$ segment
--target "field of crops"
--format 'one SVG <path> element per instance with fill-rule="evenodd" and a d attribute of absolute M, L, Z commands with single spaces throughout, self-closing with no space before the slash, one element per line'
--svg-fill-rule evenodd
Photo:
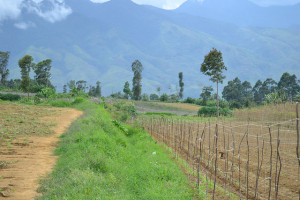
<path fill-rule="evenodd" d="M 233 118 L 227 118 L 206 122 L 202 119 L 181 119 L 169 117 L 154 117 L 144 116 L 138 119 L 139 123 L 147 129 L 156 140 L 163 142 L 172 149 L 173 153 L 179 158 L 186 160 L 190 172 L 190 176 L 194 178 L 201 189 L 198 192 L 209 199 L 217 195 L 216 190 L 217 184 L 223 188 L 223 195 L 228 199 L 232 197 L 229 193 L 236 194 L 234 198 L 257 199 L 299 199 L 299 167 L 297 151 L 297 144 L 299 141 L 297 134 L 299 119 L 296 115 L 296 104 L 285 104 L 280 105 L 266 106 L 258 108 L 235 111 Z"/>

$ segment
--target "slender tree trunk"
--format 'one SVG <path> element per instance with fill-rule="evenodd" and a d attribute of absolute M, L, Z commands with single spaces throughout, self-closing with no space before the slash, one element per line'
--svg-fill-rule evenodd
<path fill-rule="evenodd" d="M 218 88 L 218 79 L 217 81 L 217 117 L 219 120 L 219 101 Z"/>

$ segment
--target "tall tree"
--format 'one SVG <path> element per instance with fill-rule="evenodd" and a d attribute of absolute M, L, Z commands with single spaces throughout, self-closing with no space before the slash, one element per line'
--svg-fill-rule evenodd
<path fill-rule="evenodd" d="M 182 99 L 183 97 L 184 86 L 183 77 L 183 72 L 179 72 L 179 85 L 180 89 L 179 94 L 179 99 Z"/>
<path fill-rule="evenodd" d="M 29 92 L 31 85 L 31 80 L 29 76 L 30 71 L 31 69 L 34 65 L 32 56 L 28 55 L 26 55 L 21 59 L 20 59 L 18 63 L 21 70 L 21 80 L 20 87 L 23 91 L 28 93 L 28 99 L 29 97 Z"/>
<path fill-rule="evenodd" d="M 97 97 L 101 97 L 102 95 L 101 86 L 101 82 L 99 81 L 96 82 L 95 96 Z"/>
<path fill-rule="evenodd" d="M 67 84 L 69 88 L 70 91 L 76 87 L 76 81 L 74 80 L 70 80 Z"/>
<path fill-rule="evenodd" d="M 9 70 L 7 69 L 7 65 L 9 60 L 10 52 L 4 52 L 0 51 L 0 73 L 1 77 L 0 81 L 1 85 L 5 85 L 6 80 L 8 75 L 9 75 Z"/>
<path fill-rule="evenodd" d="M 206 87 L 203 87 L 202 92 L 200 95 L 201 99 L 202 97 L 203 103 L 201 104 L 206 105 L 207 101 L 212 97 L 213 88 L 210 86 Z"/>
<path fill-rule="evenodd" d="M 80 80 L 76 82 L 77 90 L 85 92 L 87 88 L 86 83 L 87 85 L 87 81 L 83 80 Z"/>
<path fill-rule="evenodd" d="M 158 93 L 159 97 L 160 96 L 161 88 L 162 87 L 157 87 L 156 89 Z"/>
<path fill-rule="evenodd" d="M 135 100 L 141 100 L 141 96 L 142 86 L 141 84 L 142 76 L 143 67 L 140 61 L 139 60 L 135 60 L 132 64 L 132 70 L 134 74 L 133 78 L 132 82 L 133 80 L 132 97 Z"/>
<path fill-rule="evenodd" d="M 222 53 L 221 51 L 217 51 L 214 47 L 205 57 L 200 69 L 201 72 L 211 77 L 210 80 L 217 83 L 217 115 L 219 118 L 219 95 L 218 86 L 220 82 L 222 84 L 224 79 L 226 78 L 223 74 L 223 70 L 227 70 L 226 65 L 225 67 L 223 60 Z"/>
<path fill-rule="evenodd" d="M 63 93 L 67 93 L 67 85 L 63 85 Z"/>
<path fill-rule="evenodd" d="M 51 59 L 47 59 L 40 62 L 33 67 L 33 69 L 35 73 L 35 80 L 37 84 L 42 85 L 48 87 L 52 86 L 50 80 L 51 76 L 51 72 L 50 74 L 52 60 Z"/>
<path fill-rule="evenodd" d="M 291 75 L 287 72 L 285 72 L 281 77 L 279 82 L 278 83 L 278 88 L 284 90 L 288 96 L 288 97 L 291 101 L 293 97 L 295 97 L 298 92 L 300 92 L 300 87 L 297 83 L 297 78 L 295 74 Z"/>
<path fill-rule="evenodd" d="M 123 91 L 125 95 L 125 98 L 128 99 L 129 99 L 130 96 L 131 98 L 132 92 L 131 94 L 130 86 L 128 81 L 126 81 L 124 85 Z"/>
<path fill-rule="evenodd" d="M 255 84 L 252 90 L 252 92 L 254 96 L 254 100 L 257 104 L 261 104 L 263 100 L 263 97 L 260 92 L 262 87 L 262 83 L 263 84 L 261 80 L 258 80 Z"/>

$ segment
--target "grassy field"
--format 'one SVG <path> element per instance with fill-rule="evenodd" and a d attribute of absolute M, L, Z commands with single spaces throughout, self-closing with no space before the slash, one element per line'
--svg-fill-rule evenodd
<path fill-rule="evenodd" d="M 134 101 L 134 103 L 138 113 L 155 112 L 163 112 L 170 113 L 178 115 L 197 115 L 197 111 L 199 111 L 195 108 L 199 106 L 193 105 L 188 104 L 170 103 L 153 102 L 145 101 Z M 197 108 L 199 109 L 201 107 Z"/>
<path fill-rule="evenodd" d="M 73 124 L 67 133 L 62 136 L 60 146 L 55 153 L 60 156 L 56 167 L 48 180 L 44 180 L 39 191 L 43 193 L 43 196 L 37 199 L 126 199 L 194 199 L 194 195 L 187 177 L 182 173 L 182 169 L 178 166 L 175 163 L 165 150 L 152 139 L 145 131 L 132 127 L 128 127 L 128 131 L 124 132 L 113 124 L 109 113 L 99 105 L 85 103 L 76 107 L 85 111 L 84 116 Z"/>

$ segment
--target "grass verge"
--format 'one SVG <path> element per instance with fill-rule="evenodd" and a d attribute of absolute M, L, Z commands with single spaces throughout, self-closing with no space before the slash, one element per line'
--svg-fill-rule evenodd
<path fill-rule="evenodd" d="M 69 131 L 62 136 L 60 145 L 56 152 L 60 157 L 54 170 L 49 179 L 44 180 L 39 190 L 43 195 L 40 199 L 128 199 L 193 199 L 193 192 L 187 178 L 167 154 L 145 131 L 132 127 L 127 127 L 128 135 L 114 125 L 109 114 L 103 107 L 88 103 L 84 103 L 76 106 L 79 109 L 84 110 L 85 114 L 70 127 Z"/>

